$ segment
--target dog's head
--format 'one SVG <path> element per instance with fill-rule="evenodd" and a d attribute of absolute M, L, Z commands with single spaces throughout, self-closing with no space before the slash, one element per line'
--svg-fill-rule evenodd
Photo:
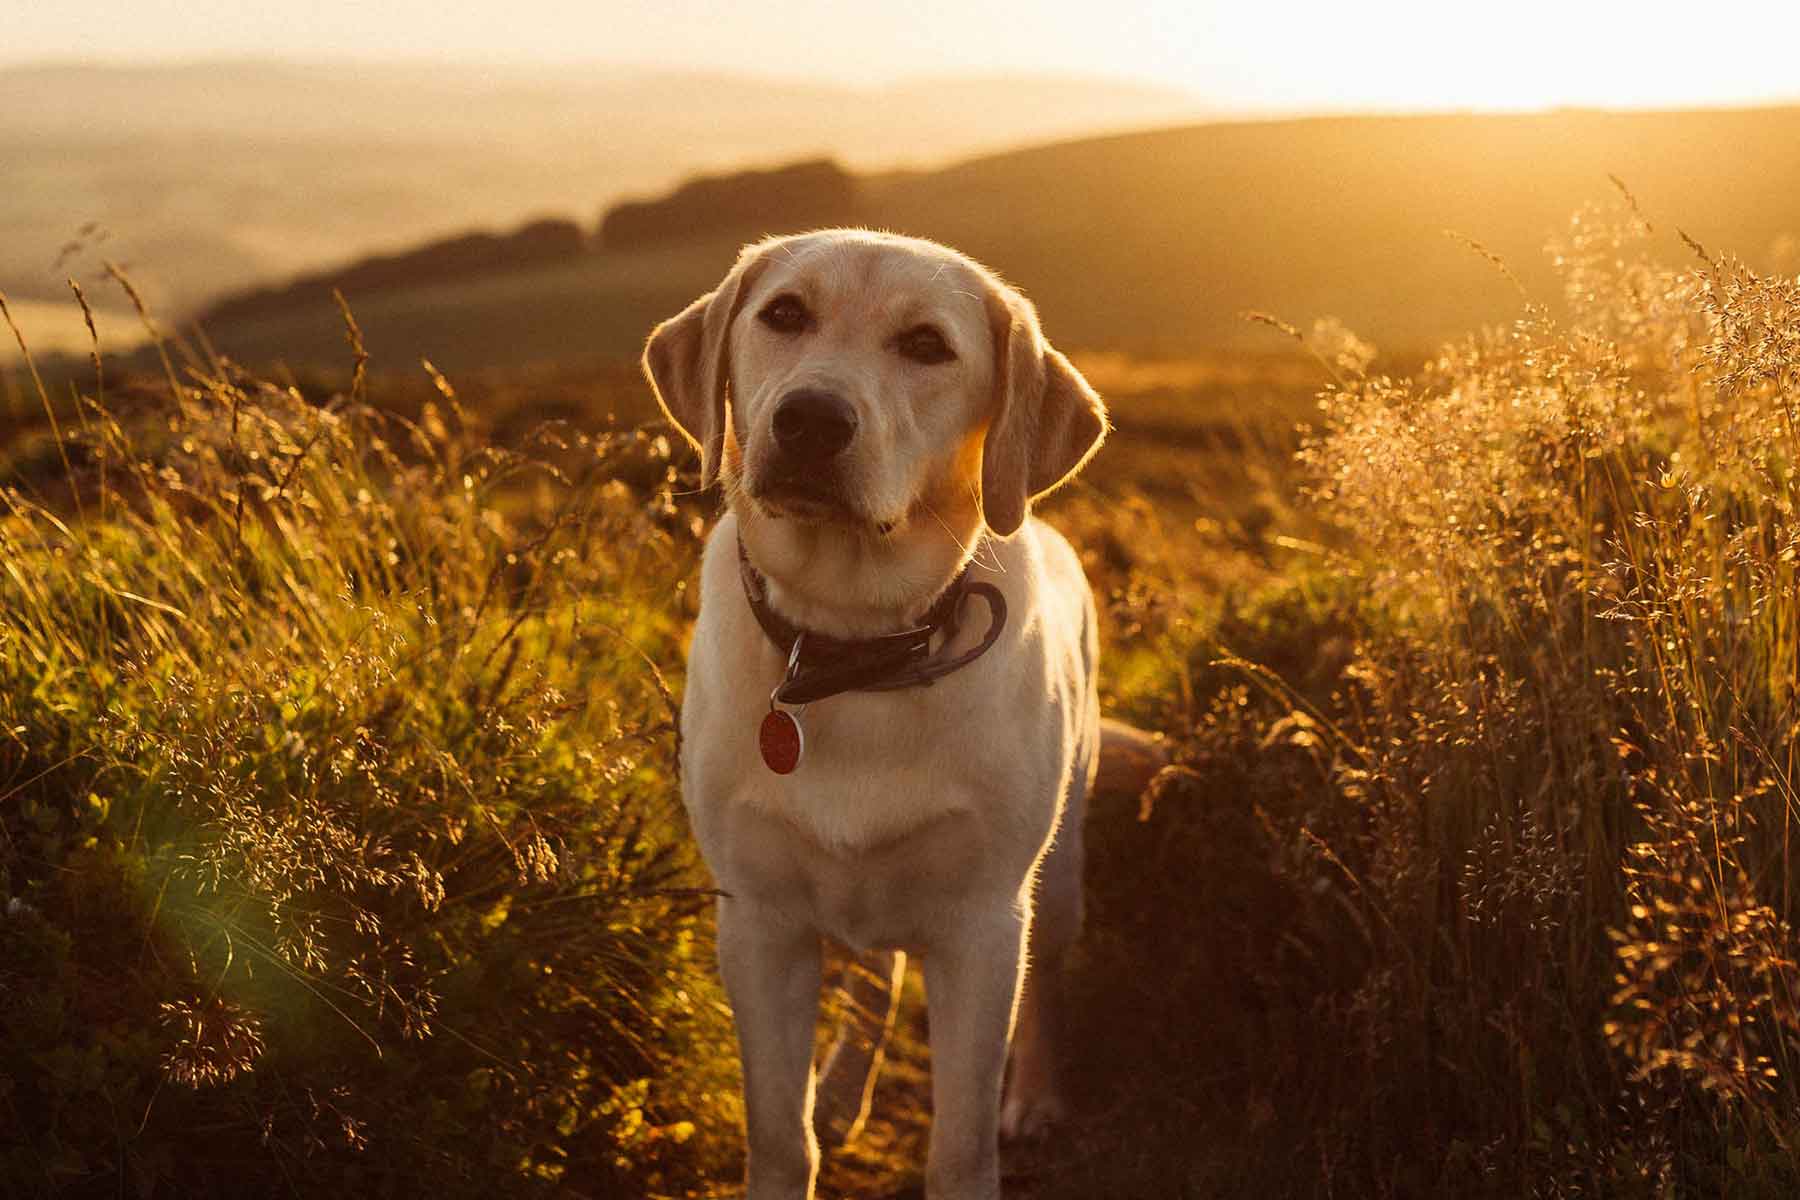
<path fill-rule="evenodd" d="M 927 241 L 857 230 L 830 230 L 749 245 L 719 287 L 652 332 L 644 366 L 665 413 L 700 450 L 704 482 L 722 479 L 747 545 L 772 578 L 790 576 L 823 556 L 864 562 L 880 558 L 890 571 L 867 603 L 905 605 L 914 591 L 935 591 L 965 560 L 984 525 L 1002 538 L 1018 530 L 1032 501 L 1074 473 L 1098 445 L 1107 426 L 1104 405 L 1073 366 L 1043 340 L 1033 306 L 991 272 L 954 251 Z"/>

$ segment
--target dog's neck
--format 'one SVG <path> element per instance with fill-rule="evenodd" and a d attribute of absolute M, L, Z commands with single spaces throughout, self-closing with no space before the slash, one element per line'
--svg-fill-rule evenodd
<path fill-rule="evenodd" d="M 736 531 L 752 564 L 766 581 L 768 603 L 784 619 L 797 627 L 841 639 L 869 638 L 914 627 L 968 563 L 981 532 L 979 524 L 965 537 L 953 537 L 949 531 L 909 528 L 888 536 L 836 524 L 809 524 L 740 511 L 735 515 Z"/>

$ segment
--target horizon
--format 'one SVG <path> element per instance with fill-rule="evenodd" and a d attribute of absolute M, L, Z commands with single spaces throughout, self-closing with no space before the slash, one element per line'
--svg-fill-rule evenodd
<path fill-rule="evenodd" d="M 421 15 L 420 0 L 374 14 L 351 13 L 334 0 L 300 13 L 233 12 L 209 21 L 224 0 L 151 1 L 108 22 L 35 11 L 16 20 L 0 53 L 0 80 L 9 101 L 0 129 L 24 137 L 27 182 L 0 214 L 11 235 L 0 251 L 0 288 L 59 313 L 68 344 L 82 346 L 86 329 L 63 295 L 62 266 L 89 227 L 121 235 L 110 251 L 140 265 L 166 311 L 189 311 L 215 298 L 475 230 L 505 230 L 532 216 L 577 214 L 665 194 L 684 180 L 825 157 L 860 175 L 932 171 L 1019 151 L 1155 131 L 1336 122 L 1351 141 L 1353 123 L 1501 121 L 1534 137 L 1564 116 L 1621 117 L 1800 108 L 1800 89 L 1758 75 L 1773 38 L 1731 59 L 1674 70 L 1668 57 L 1694 58 L 1662 32 L 1626 27 L 1602 44 L 1593 6 L 1567 5 L 1544 18 L 1545 0 L 1522 0 L 1517 12 L 1412 15 L 1404 2 L 1319 18 L 1289 9 L 1286 28 L 1206 0 L 1190 9 L 1154 0 L 1122 0 L 1104 23 L 1053 4 L 1005 38 L 1006 5 L 974 2 L 965 19 L 943 5 L 904 17 L 871 7 L 856 27 L 804 0 L 793 10 L 818 21 L 764 22 L 673 0 L 635 16 L 633 0 L 599 0 L 600 15 L 552 0 L 521 0 L 486 46 L 468 45 L 468 17 Z M 195 136 L 229 138 L 231 154 L 207 149 Z M 1531 35 L 1533 72 L 1516 69 Z M 1477 63 L 1462 47 L 1479 39 L 1487 54 Z"/>
<path fill-rule="evenodd" d="M 134 59 L 123 56 L 48 56 L 8 61 L 0 51 L 0 75 L 67 71 L 171 73 L 227 68 L 366 71 L 385 70 L 424 75 L 448 68 L 471 72 L 492 72 L 482 83 L 511 86 L 523 75 L 549 76 L 541 82 L 565 84 L 582 71 L 614 71 L 625 82 L 659 77 L 709 79 L 774 88 L 814 89 L 864 95 L 918 89 L 934 83 L 997 86 L 1010 82 L 1039 85 L 1060 82 L 1161 96 L 1172 102 L 1192 101 L 1192 117 L 1157 122 L 1144 128 L 1193 124 L 1406 117 L 1555 115 L 1559 113 L 1642 114 L 1757 110 L 1800 107 L 1800 84 L 1788 91 L 1758 95 L 1606 101 L 1523 101 L 1516 103 L 1372 104 L 1360 106 L 1347 103 L 1294 107 L 1235 107 L 1169 81 L 1071 69 L 1018 67 L 1010 69 L 925 71 L 875 79 L 780 74 L 747 66 L 694 65 L 638 60 L 563 60 L 540 63 L 524 59 L 468 57 L 382 57 L 370 55 L 279 55 L 250 52 Z"/>

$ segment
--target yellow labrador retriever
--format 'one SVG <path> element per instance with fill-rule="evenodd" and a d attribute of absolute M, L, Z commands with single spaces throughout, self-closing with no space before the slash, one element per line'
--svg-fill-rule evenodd
<path fill-rule="evenodd" d="M 721 284 L 651 334 L 644 363 L 662 407 L 699 449 L 705 481 L 722 480 L 729 510 L 707 541 L 681 724 L 685 806 L 718 888 L 719 961 L 738 1029 L 746 1092 L 748 1200 L 812 1197 L 818 1159 L 813 1051 L 822 975 L 821 938 L 869 951 L 922 955 L 930 1012 L 934 1116 L 925 1190 L 932 1200 L 992 1200 L 999 1196 L 998 1137 L 1033 1133 L 1063 1114 L 1053 1055 L 1057 967 L 1082 924 L 1080 820 L 1099 740 L 1094 606 L 1078 559 L 1061 536 L 1029 515 L 1030 503 L 1078 470 L 1107 431 L 1105 406 L 1069 361 L 1045 343 L 1032 305 L 981 265 L 929 241 L 858 230 L 827 230 L 748 246 Z"/>

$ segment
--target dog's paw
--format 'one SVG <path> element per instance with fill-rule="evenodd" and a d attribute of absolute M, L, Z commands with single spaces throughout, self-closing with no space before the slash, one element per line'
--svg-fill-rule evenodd
<path fill-rule="evenodd" d="M 1048 1087 L 1027 1088 L 1015 1087 L 1008 1089 L 1002 1105 L 1000 1123 L 1000 1135 L 1006 1141 L 1026 1141 L 1041 1138 L 1069 1118 L 1068 1106 L 1058 1091 Z"/>

